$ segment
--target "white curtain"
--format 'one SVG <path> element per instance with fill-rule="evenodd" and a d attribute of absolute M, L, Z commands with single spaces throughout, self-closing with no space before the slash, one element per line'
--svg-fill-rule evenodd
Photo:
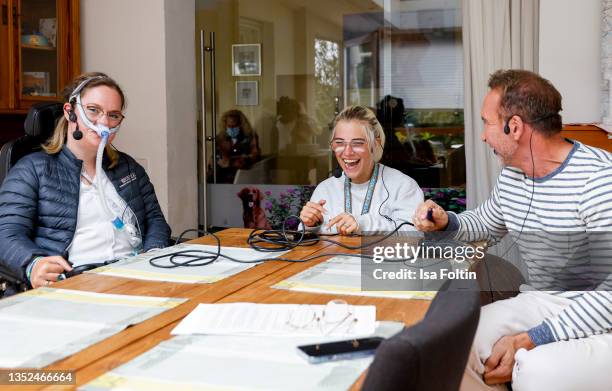
<path fill-rule="evenodd" d="M 482 124 L 480 110 L 484 97 L 488 91 L 487 82 L 490 74 L 499 69 L 519 68 L 537 72 L 538 62 L 539 20 L 539 0 L 463 0 L 462 6 L 463 16 L 464 80 L 464 101 L 466 164 L 467 181 L 466 186 L 468 209 L 473 209 L 487 199 L 494 186 L 500 170 L 499 162 L 487 145 L 481 141 Z M 500 255 L 505 254 L 510 243 L 508 238 L 491 251 Z M 506 254 L 506 258 L 518 260 L 518 252 L 514 247 L 510 254 Z"/>

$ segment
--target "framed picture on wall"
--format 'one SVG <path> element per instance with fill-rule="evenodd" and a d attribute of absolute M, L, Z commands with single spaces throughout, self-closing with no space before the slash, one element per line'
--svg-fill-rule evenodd
<path fill-rule="evenodd" d="M 22 94 L 32 96 L 50 96 L 55 95 L 50 92 L 50 79 L 49 72 L 23 72 L 22 85 Z"/>
<path fill-rule="evenodd" d="M 258 81 L 236 81 L 236 106 L 258 106 Z"/>
<path fill-rule="evenodd" d="M 236 44 L 232 46 L 232 76 L 261 76 L 261 44 Z"/>

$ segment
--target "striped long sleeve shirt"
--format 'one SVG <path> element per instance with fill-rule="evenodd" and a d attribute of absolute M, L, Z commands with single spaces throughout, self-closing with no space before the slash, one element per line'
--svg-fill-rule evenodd
<path fill-rule="evenodd" d="M 545 177 L 533 179 L 526 176 L 521 170 L 511 167 L 504 168 L 489 199 L 477 208 L 457 215 L 449 212 L 449 230 L 458 230 L 457 237 L 463 240 L 487 240 L 493 245 L 508 233 L 513 239 L 513 245 L 518 245 L 528 271 L 529 285 L 536 289 L 564 296 L 574 301 L 556 316 L 545 319 L 541 324 L 527 331 L 535 345 L 611 332 L 612 325 L 612 154 L 574 141 L 574 146 L 561 166 Z"/>

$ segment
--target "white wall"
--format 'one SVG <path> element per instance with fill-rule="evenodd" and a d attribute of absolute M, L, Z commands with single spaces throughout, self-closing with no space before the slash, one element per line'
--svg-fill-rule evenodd
<path fill-rule="evenodd" d="M 184 229 L 197 227 L 196 107 L 194 36 L 194 0 L 81 0 L 81 35 L 82 71 L 102 71 L 114 78 L 123 88 L 127 98 L 126 118 L 115 144 L 121 150 L 136 158 L 145 168 L 150 176 L 163 211 L 175 235 Z"/>
<path fill-rule="evenodd" d="M 539 73 L 544 77 L 550 80 L 559 90 L 563 97 L 563 105 L 564 109 L 562 113 L 564 123 L 582 123 L 597 122 L 601 121 L 600 102 L 601 75 L 600 70 L 601 0 L 540 0 L 540 12 Z"/>

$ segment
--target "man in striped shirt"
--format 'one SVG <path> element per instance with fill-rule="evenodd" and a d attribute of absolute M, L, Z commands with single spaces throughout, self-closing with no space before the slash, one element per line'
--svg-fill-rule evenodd
<path fill-rule="evenodd" d="M 414 217 L 415 226 L 422 231 L 457 231 L 456 236 L 463 240 L 486 240 L 493 245 L 508 233 L 519 248 L 528 271 L 528 286 L 522 286 L 519 296 L 484 306 L 462 385 L 463 390 L 506 390 L 504 383 L 512 380 L 513 390 L 612 390 L 612 281 L 610 277 L 612 256 L 612 154 L 561 137 L 561 96 L 550 82 L 531 72 L 520 70 L 508 70 L 495 72 L 489 79 L 489 91 L 483 103 L 481 114 L 484 125 L 482 140 L 491 147 L 504 166 L 490 198 L 474 210 L 457 215 L 451 212 L 447 213 L 431 200 L 421 204 Z M 433 210 L 433 219 L 427 220 L 428 210 Z"/>

